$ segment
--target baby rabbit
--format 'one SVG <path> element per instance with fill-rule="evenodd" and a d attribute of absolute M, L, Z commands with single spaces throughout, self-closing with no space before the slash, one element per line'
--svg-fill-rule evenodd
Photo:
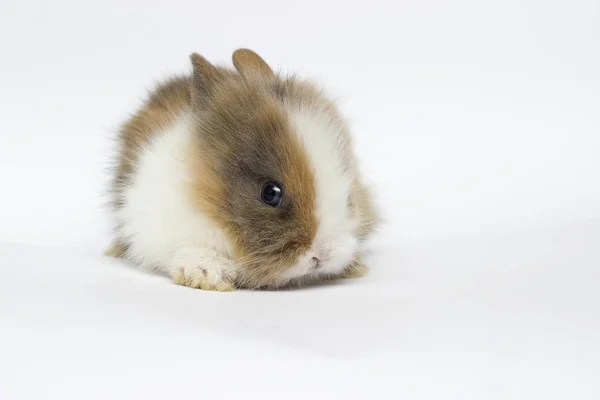
<path fill-rule="evenodd" d="M 260 56 L 248 49 L 237 49 L 232 56 L 235 70 L 213 65 L 197 53 L 191 55 L 192 75 L 173 78 L 159 85 L 143 105 L 120 129 L 117 161 L 111 190 L 112 212 L 116 221 L 115 237 L 106 254 L 125 258 L 144 268 L 167 274 L 178 284 L 205 290 L 230 291 L 236 288 L 273 288 L 320 279 L 363 276 L 368 270 L 361 258 L 362 244 L 377 225 L 378 217 L 369 191 L 363 183 L 354 154 L 348 128 L 334 104 L 313 84 L 291 77 L 283 77 L 274 72 Z"/>

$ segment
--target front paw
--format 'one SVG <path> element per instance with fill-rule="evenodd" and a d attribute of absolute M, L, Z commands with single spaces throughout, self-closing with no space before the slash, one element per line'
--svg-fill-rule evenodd
<path fill-rule="evenodd" d="M 235 265 L 231 260 L 222 256 L 211 250 L 197 249 L 185 249 L 177 253 L 172 262 L 171 275 L 173 282 L 179 285 L 195 288 L 208 291 L 219 291 L 221 292 L 234 291 Z"/>

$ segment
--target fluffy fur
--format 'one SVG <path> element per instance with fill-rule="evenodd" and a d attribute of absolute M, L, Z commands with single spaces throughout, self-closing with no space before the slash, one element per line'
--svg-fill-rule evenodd
<path fill-rule="evenodd" d="M 114 240 L 107 254 L 127 258 L 145 268 L 168 274 L 178 284 L 209 290 L 227 291 L 242 287 L 247 288 L 275 287 L 314 279 L 361 276 L 368 271 L 361 258 L 361 245 L 377 224 L 378 219 L 368 190 L 362 182 L 346 124 L 331 101 L 315 86 L 307 82 L 279 76 L 253 51 L 241 49 L 233 53 L 234 70 L 214 66 L 198 54 L 191 55 L 193 70 L 192 76 L 172 78 L 155 89 L 140 110 L 124 124 L 120 132 L 117 164 L 111 192 L 116 227 Z M 280 207 L 271 207 L 261 202 L 261 186 L 267 181 L 277 181 L 284 190 Z"/>

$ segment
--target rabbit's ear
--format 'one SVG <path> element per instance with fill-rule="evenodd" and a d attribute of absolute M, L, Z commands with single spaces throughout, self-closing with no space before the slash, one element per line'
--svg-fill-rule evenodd
<path fill-rule="evenodd" d="M 214 86 L 224 79 L 224 76 L 222 72 L 203 57 L 196 53 L 192 53 L 190 59 L 193 67 L 192 84 L 192 92 L 191 96 L 192 104 L 195 107 L 203 103 L 210 96 Z"/>
<path fill-rule="evenodd" d="M 243 75 L 252 72 L 263 74 L 265 76 L 275 76 L 269 65 L 257 54 L 251 50 L 242 48 L 235 51 L 232 56 L 233 63 L 236 69 Z"/>

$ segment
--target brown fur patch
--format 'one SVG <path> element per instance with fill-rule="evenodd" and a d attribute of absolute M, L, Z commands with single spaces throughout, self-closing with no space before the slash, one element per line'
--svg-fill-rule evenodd
<path fill-rule="evenodd" d="M 314 171 L 299 139 L 292 131 L 282 103 L 270 89 L 272 83 L 255 76 L 232 75 L 218 78 L 216 82 L 201 82 L 203 88 L 209 87 L 210 102 L 206 102 L 196 113 L 196 145 L 192 146 L 197 155 L 191 157 L 196 177 L 193 184 L 193 194 L 196 204 L 227 232 L 234 245 L 236 261 L 242 268 L 237 285 L 255 287 L 274 282 L 283 271 L 294 264 L 299 256 L 309 248 L 316 233 Z M 283 188 L 283 202 L 276 208 L 265 205 L 260 198 L 262 186 L 267 181 L 277 181 Z"/>

